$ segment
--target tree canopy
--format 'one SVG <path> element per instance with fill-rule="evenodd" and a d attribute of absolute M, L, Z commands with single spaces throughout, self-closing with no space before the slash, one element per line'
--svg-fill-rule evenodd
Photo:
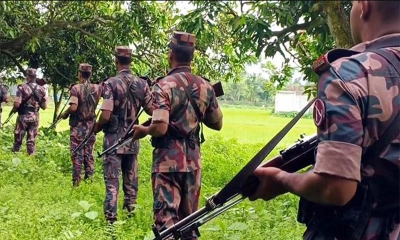
<path fill-rule="evenodd" d="M 173 30 L 186 31 L 196 34 L 196 50 L 193 71 L 214 81 L 243 81 L 245 65 L 258 62 L 260 57 L 273 57 L 278 53 L 285 57 L 285 65 L 280 69 L 283 75 L 271 75 L 270 82 L 283 86 L 288 80 L 287 75 L 292 72 L 288 63 L 291 59 L 297 63 L 308 82 L 315 83 L 317 79 L 310 66 L 318 56 L 335 47 L 351 47 L 352 43 L 348 22 L 349 2 L 335 1 L 191 1 L 195 8 L 186 14 L 178 12 L 178 2 L 136 1 L 125 2 L 119 1 L 5 1 L 0 3 L 0 71 L 13 70 L 23 72 L 27 66 L 42 69 L 44 76 L 52 87 L 56 104 L 55 117 L 61 99 L 69 85 L 77 80 L 77 67 L 79 63 L 86 62 L 92 64 L 94 69 L 93 80 L 97 81 L 107 76 L 115 75 L 115 67 L 112 53 L 116 45 L 132 45 L 134 50 L 132 69 L 137 75 L 148 75 L 152 78 L 164 75 L 169 68 L 167 58 L 167 45 Z"/>

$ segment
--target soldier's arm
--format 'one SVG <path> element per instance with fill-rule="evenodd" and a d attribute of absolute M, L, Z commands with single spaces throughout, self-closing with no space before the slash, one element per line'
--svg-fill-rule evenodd
<path fill-rule="evenodd" d="M 161 87 L 159 83 L 156 83 L 153 87 L 153 91 L 152 93 L 154 101 L 153 100 L 153 105 L 152 120 L 150 126 L 134 125 L 134 139 L 139 139 L 145 137 L 146 135 L 150 135 L 154 137 L 159 137 L 164 136 L 168 129 L 169 120 L 170 102 L 170 90 L 168 86 L 162 85 L 166 88 Z"/>
<path fill-rule="evenodd" d="M 296 173 L 292 174 L 282 171 L 275 177 L 288 191 L 316 203 L 338 205 L 342 206 L 349 202 L 356 192 L 357 184 L 361 179 L 360 172 L 361 162 L 363 130 L 361 112 L 357 100 L 358 98 L 352 94 L 356 92 L 353 88 L 353 86 L 348 80 L 344 81 L 339 78 L 335 71 L 332 68 L 321 75 L 318 87 L 318 99 L 315 103 L 314 108 L 314 121 L 317 126 L 319 143 L 315 159 L 316 163 L 313 170 L 305 174 Z M 343 64 L 343 60 L 339 60 L 340 62 L 334 65 L 342 72 L 353 72 L 356 76 L 354 81 L 363 80 L 363 70 L 359 65 L 348 62 Z"/>
<path fill-rule="evenodd" d="M 222 129 L 223 121 L 223 115 L 220 108 L 213 89 L 211 88 L 208 92 L 211 96 L 211 98 L 210 103 L 205 112 L 205 114 L 203 122 L 206 126 L 210 128 L 218 131 Z"/>
<path fill-rule="evenodd" d="M 16 112 L 17 112 L 17 111 L 20 106 L 22 99 L 22 93 L 21 86 L 20 84 L 17 88 L 16 95 L 14 102 L 13 107 L 10 113 L 10 114 Z"/>
<path fill-rule="evenodd" d="M 3 89 L 4 93 L 3 100 L 5 103 L 9 103 L 10 99 L 10 95 L 7 89 L 5 88 Z"/>
<path fill-rule="evenodd" d="M 146 84 L 144 84 L 144 98 L 142 104 L 142 106 L 144 110 L 148 115 L 152 116 L 153 112 L 153 104 L 154 98 L 150 89 L 148 85 Z"/>
<path fill-rule="evenodd" d="M 65 119 L 69 117 L 69 115 L 75 112 L 76 112 L 78 104 L 78 94 L 79 88 L 78 90 L 78 85 L 74 85 L 70 90 L 70 95 L 69 106 L 61 115 L 62 118 Z"/>
<path fill-rule="evenodd" d="M 171 89 L 166 85 L 161 85 L 157 83 L 153 86 L 153 90 L 152 94 L 153 98 L 153 108 L 152 121 L 148 128 L 148 134 L 154 137 L 158 137 L 162 136 L 167 132 L 169 123 L 170 101 Z"/>
<path fill-rule="evenodd" d="M 104 125 L 108 123 L 109 122 L 114 105 L 114 99 L 112 90 L 110 82 L 106 81 L 103 85 L 102 90 L 102 94 L 103 102 L 101 108 L 101 112 L 98 120 L 95 125 L 94 132 L 97 133 L 101 131 Z"/>
<path fill-rule="evenodd" d="M 47 108 L 48 100 L 46 96 L 45 88 L 43 87 L 41 87 L 42 89 L 43 96 L 40 103 L 39 104 L 41 109 L 45 110 Z"/>

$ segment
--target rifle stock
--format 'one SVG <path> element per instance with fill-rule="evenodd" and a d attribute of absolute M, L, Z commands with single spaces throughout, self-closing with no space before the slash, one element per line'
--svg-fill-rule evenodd
<path fill-rule="evenodd" d="M 172 237 L 175 239 L 180 239 L 183 235 L 192 231 L 195 231 L 198 236 L 200 236 L 199 227 L 221 214 L 232 207 L 238 204 L 249 196 L 253 195 L 257 188 L 259 181 L 257 177 L 251 175 L 242 182 L 244 182 L 240 187 L 240 191 L 235 194 L 230 200 L 223 204 L 218 206 L 211 206 L 210 201 L 212 197 L 208 199 L 206 206 L 200 209 L 161 232 L 158 231 L 155 226 L 151 227 L 155 236 L 154 240 L 163 240 Z M 261 167 L 276 167 L 288 172 L 296 172 L 314 163 L 314 151 L 317 145 L 317 136 L 314 135 L 308 138 L 301 134 L 301 138 L 293 145 L 281 151 L 280 154 L 260 166 Z M 236 195 L 242 195 L 236 199 Z"/>

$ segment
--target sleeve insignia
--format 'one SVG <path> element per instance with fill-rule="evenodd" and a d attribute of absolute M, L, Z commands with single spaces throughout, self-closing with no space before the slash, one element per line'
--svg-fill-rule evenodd
<path fill-rule="evenodd" d="M 313 116 L 314 124 L 318 127 L 320 127 L 325 121 L 326 115 L 326 111 L 324 102 L 320 99 L 317 99 L 314 104 L 313 112 Z"/>

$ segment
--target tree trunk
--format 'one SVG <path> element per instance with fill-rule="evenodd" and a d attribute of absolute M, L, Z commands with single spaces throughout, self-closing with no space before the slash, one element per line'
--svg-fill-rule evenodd
<path fill-rule="evenodd" d="M 327 16 L 327 20 L 328 26 L 333 37 L 337 48 L 351 48 L 354 44 L 352 37 L 350 28 L 349 19 L 343 5 L 342 1 L 325 1 L 321 2 L 323 9 Z"/>
<path fill-rule="evenodd" d="M 57 96 L 60 91 L 60 89 L 58 89 L 57 84 L 54 83 L 52 84 L 53 88 L 53 93 L 54 107 L 55 105 L 53 116 L 53 122 L 55 122 L 58 116 L 58 114 L 63 97 L 64 93 L 65 93 L 63 89 L 61 89 L 60 97 L 58 99 Z"/>

